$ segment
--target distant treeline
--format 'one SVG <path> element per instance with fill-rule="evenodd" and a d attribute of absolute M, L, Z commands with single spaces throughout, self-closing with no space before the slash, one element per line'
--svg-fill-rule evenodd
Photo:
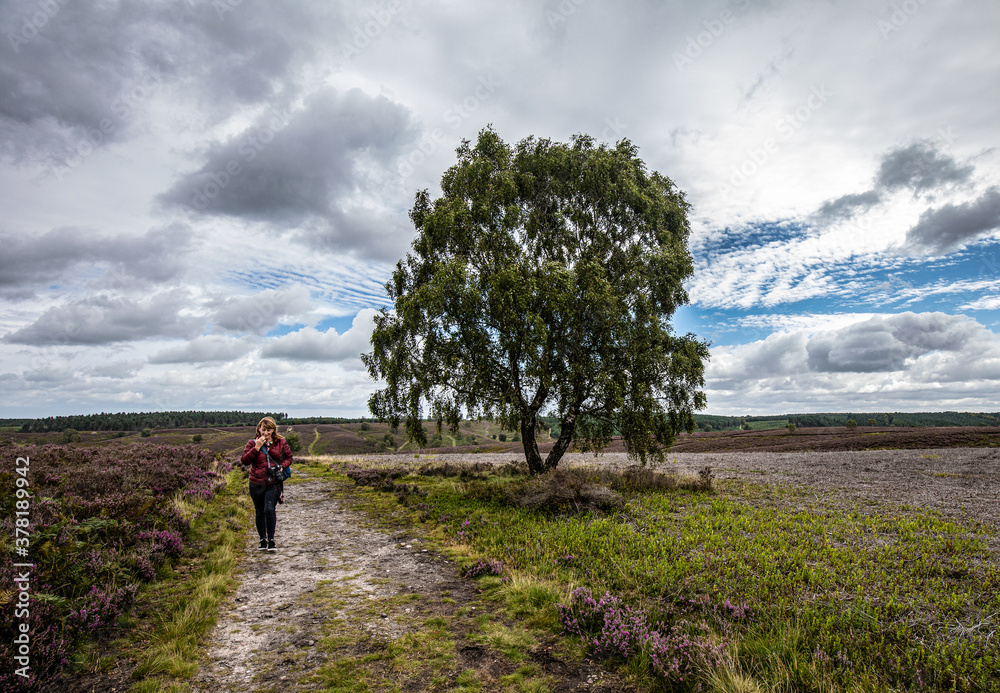
<path fill-rule="evenodd" d="M 695 419 L 702 430 L 727 430 L 740 429 L 747 423 L 752 428 L 766 428 L 765 422 L 793 424 L 797 427 L 834 427 L 845 426 L 850 419 L 860 426 L 901 427 L 972 426 L 1000 426 L 1000 413 L 945 412 L 907 413 L 891 412 L 875 412 L 796 414 L 734 417 L 730 416 L 696 415 Z"/>
<path fill-rule="evenodd" d="M 272 416 L 277 422 L 288 422 L 288 414 L 278 413 L 229 411 L 167 411 L 133 413 L 129 412 L 47 417 L 35 419 L 0 419 L 0 428 L 16 428 L 21 432 L 61 432 L 68 428 L 78 431 L 140 431 L 144 429 L 158 429 L 245 426 L 255 426 L 263 416 Z"/>
<path fill-rule="evenodd" d="M 374 419 L 363 417 L 348 418 L 336 417 L 300 417 L 298 418 L 288 418 L 284 419 L 283 423 L 290 425 L 321 424 L 340 424 L 368 422 L 373 421 Z"/>
<path fill-rule="evenodd" d="M 357 423 L 373 420 L 365 417 L 350 418 L 334 417 L 290 417 L 285 413 L 226 411 L 171 411 L 165 412 L 115 413 L 48 417 L 35 419 L 0 419 L 0 428 L 28 433 L 35 432 L 60 432 L 70 429 L 78 431 L 137 431 L 153 429 L 253 426 L 264 416 L 271 416 L 282 425 L 333 424 Z M 853 420 L 858 426 L 903 427 L 946 426 L 1000 426 L 1000 413 L 947 412 L 901 413 L 896 412 L 791 414 L 758 416 L 737 416 L 695 415 L 699 430 L 737 430 L 748 426 L 755 429 L 783 427 L 790 423 L 802 428 L 845 426 L 848 420 Z M 559 419 L 552 417 L 540 417 L 542 425 L 557 438 L 560 432 Z"/>

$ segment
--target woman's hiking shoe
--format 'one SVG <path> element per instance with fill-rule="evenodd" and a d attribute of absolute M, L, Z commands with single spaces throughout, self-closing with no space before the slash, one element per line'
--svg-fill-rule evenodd
<path fill-rule="evenodd" d="M 275 542 L 272 540 L 267 542 L 267 547 L 266 547 L 268 551 L 274 551 L 276 550 L 276 546 Z"/>
<path fill-rule="evenodd" d="M 268 547 L 268 543 L 265 539 L 261 539 L 259 543 L 258 551 L 259 550 L 266 550 Z"/>

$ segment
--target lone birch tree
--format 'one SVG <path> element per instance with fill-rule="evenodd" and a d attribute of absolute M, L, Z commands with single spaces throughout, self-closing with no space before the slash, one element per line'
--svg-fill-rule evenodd
<path fill-rule="evenodd" d="M 581 134 L 564 143 L 530 137 L 511 148 L 489 127 L 481 131 L 474 146 L 467 140 L 457 150 L 458 160 L 441 178 L 442 195 L 433 201 L 427 189 L 417 193 L 409 216 L 418 231 L 410 253 L 398 263 L 386 290 L 395 307 L 377 314 L 369 352 L 362 357 L 371 377 L 386 384 L 369 398 L 370 412 L 396 426 L 404 420 L 408 436 L 424 445 L 425 405 L 431 418 L 456 430 L 461 418 L 493 419 L 505 429 L 519 431 L 529 469 L 534 475 L 554 468 L 572 443 L 585 450 L 599 449 L 621 434 L 628 452 L 645 463 L 650 456 L 660 459 L 681 430 L 694 430 L 693 412 L 705 406 L 703 373 L 709 345 L 692 334 L 677 336 L 669 323 L 677 307 L 689 301 L 683 283 L 694 269 L 688 246 L 688 204 L 670 179 L 646 168 L 633 144 L 624 139 L 612 147 Z M 543 460 L 536 437 L 542 415 L 556 415 L 562 424 L 560 436 Z"/>

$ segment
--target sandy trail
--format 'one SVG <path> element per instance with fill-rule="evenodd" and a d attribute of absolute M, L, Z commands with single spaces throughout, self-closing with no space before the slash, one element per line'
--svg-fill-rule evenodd
<path fill-rule="evenodd" d="M 387 640 L 397 637 L 403 630 L 390 613 L 365 620 L 362 602 L 396 594 L 402 590 L 460 588 L 453 565 L 423 549 L 418 541 L 404 541 L 404 537 L 369 528 L 361 515 L 346 508 L 332 493 L 329 484 L 298 467 L 295 484 L 286 483 L 285 504 L 279 505 L 275 552 L 258 552 L 256 530 L 248 526 L 246 549 L 248 554 L 240 585 L 230 603 L 226 605 L 211 638 L 201 668 L 192 681 L 193 690 L 206 692 L 260 690 L 264 689 L 305 690 L 321 687 L 309 680 L 327 658 L 318 645 L 323 636 L 323 624 L 330 618 L 348 617 L 370 634 Z M 351 595 L 338 610 L 331 611 L 315 598 L 323 583 L 335 583 L 342 593 Z"/>

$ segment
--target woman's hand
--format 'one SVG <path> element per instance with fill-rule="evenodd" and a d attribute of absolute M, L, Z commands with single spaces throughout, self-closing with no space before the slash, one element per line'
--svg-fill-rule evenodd
<path fill-rule="evenodd" d="M 260 450 L 263 445 L 268 441 L 268 437 L 261 435 L 255 439 L 255 444 L 256 450 Z"/>

